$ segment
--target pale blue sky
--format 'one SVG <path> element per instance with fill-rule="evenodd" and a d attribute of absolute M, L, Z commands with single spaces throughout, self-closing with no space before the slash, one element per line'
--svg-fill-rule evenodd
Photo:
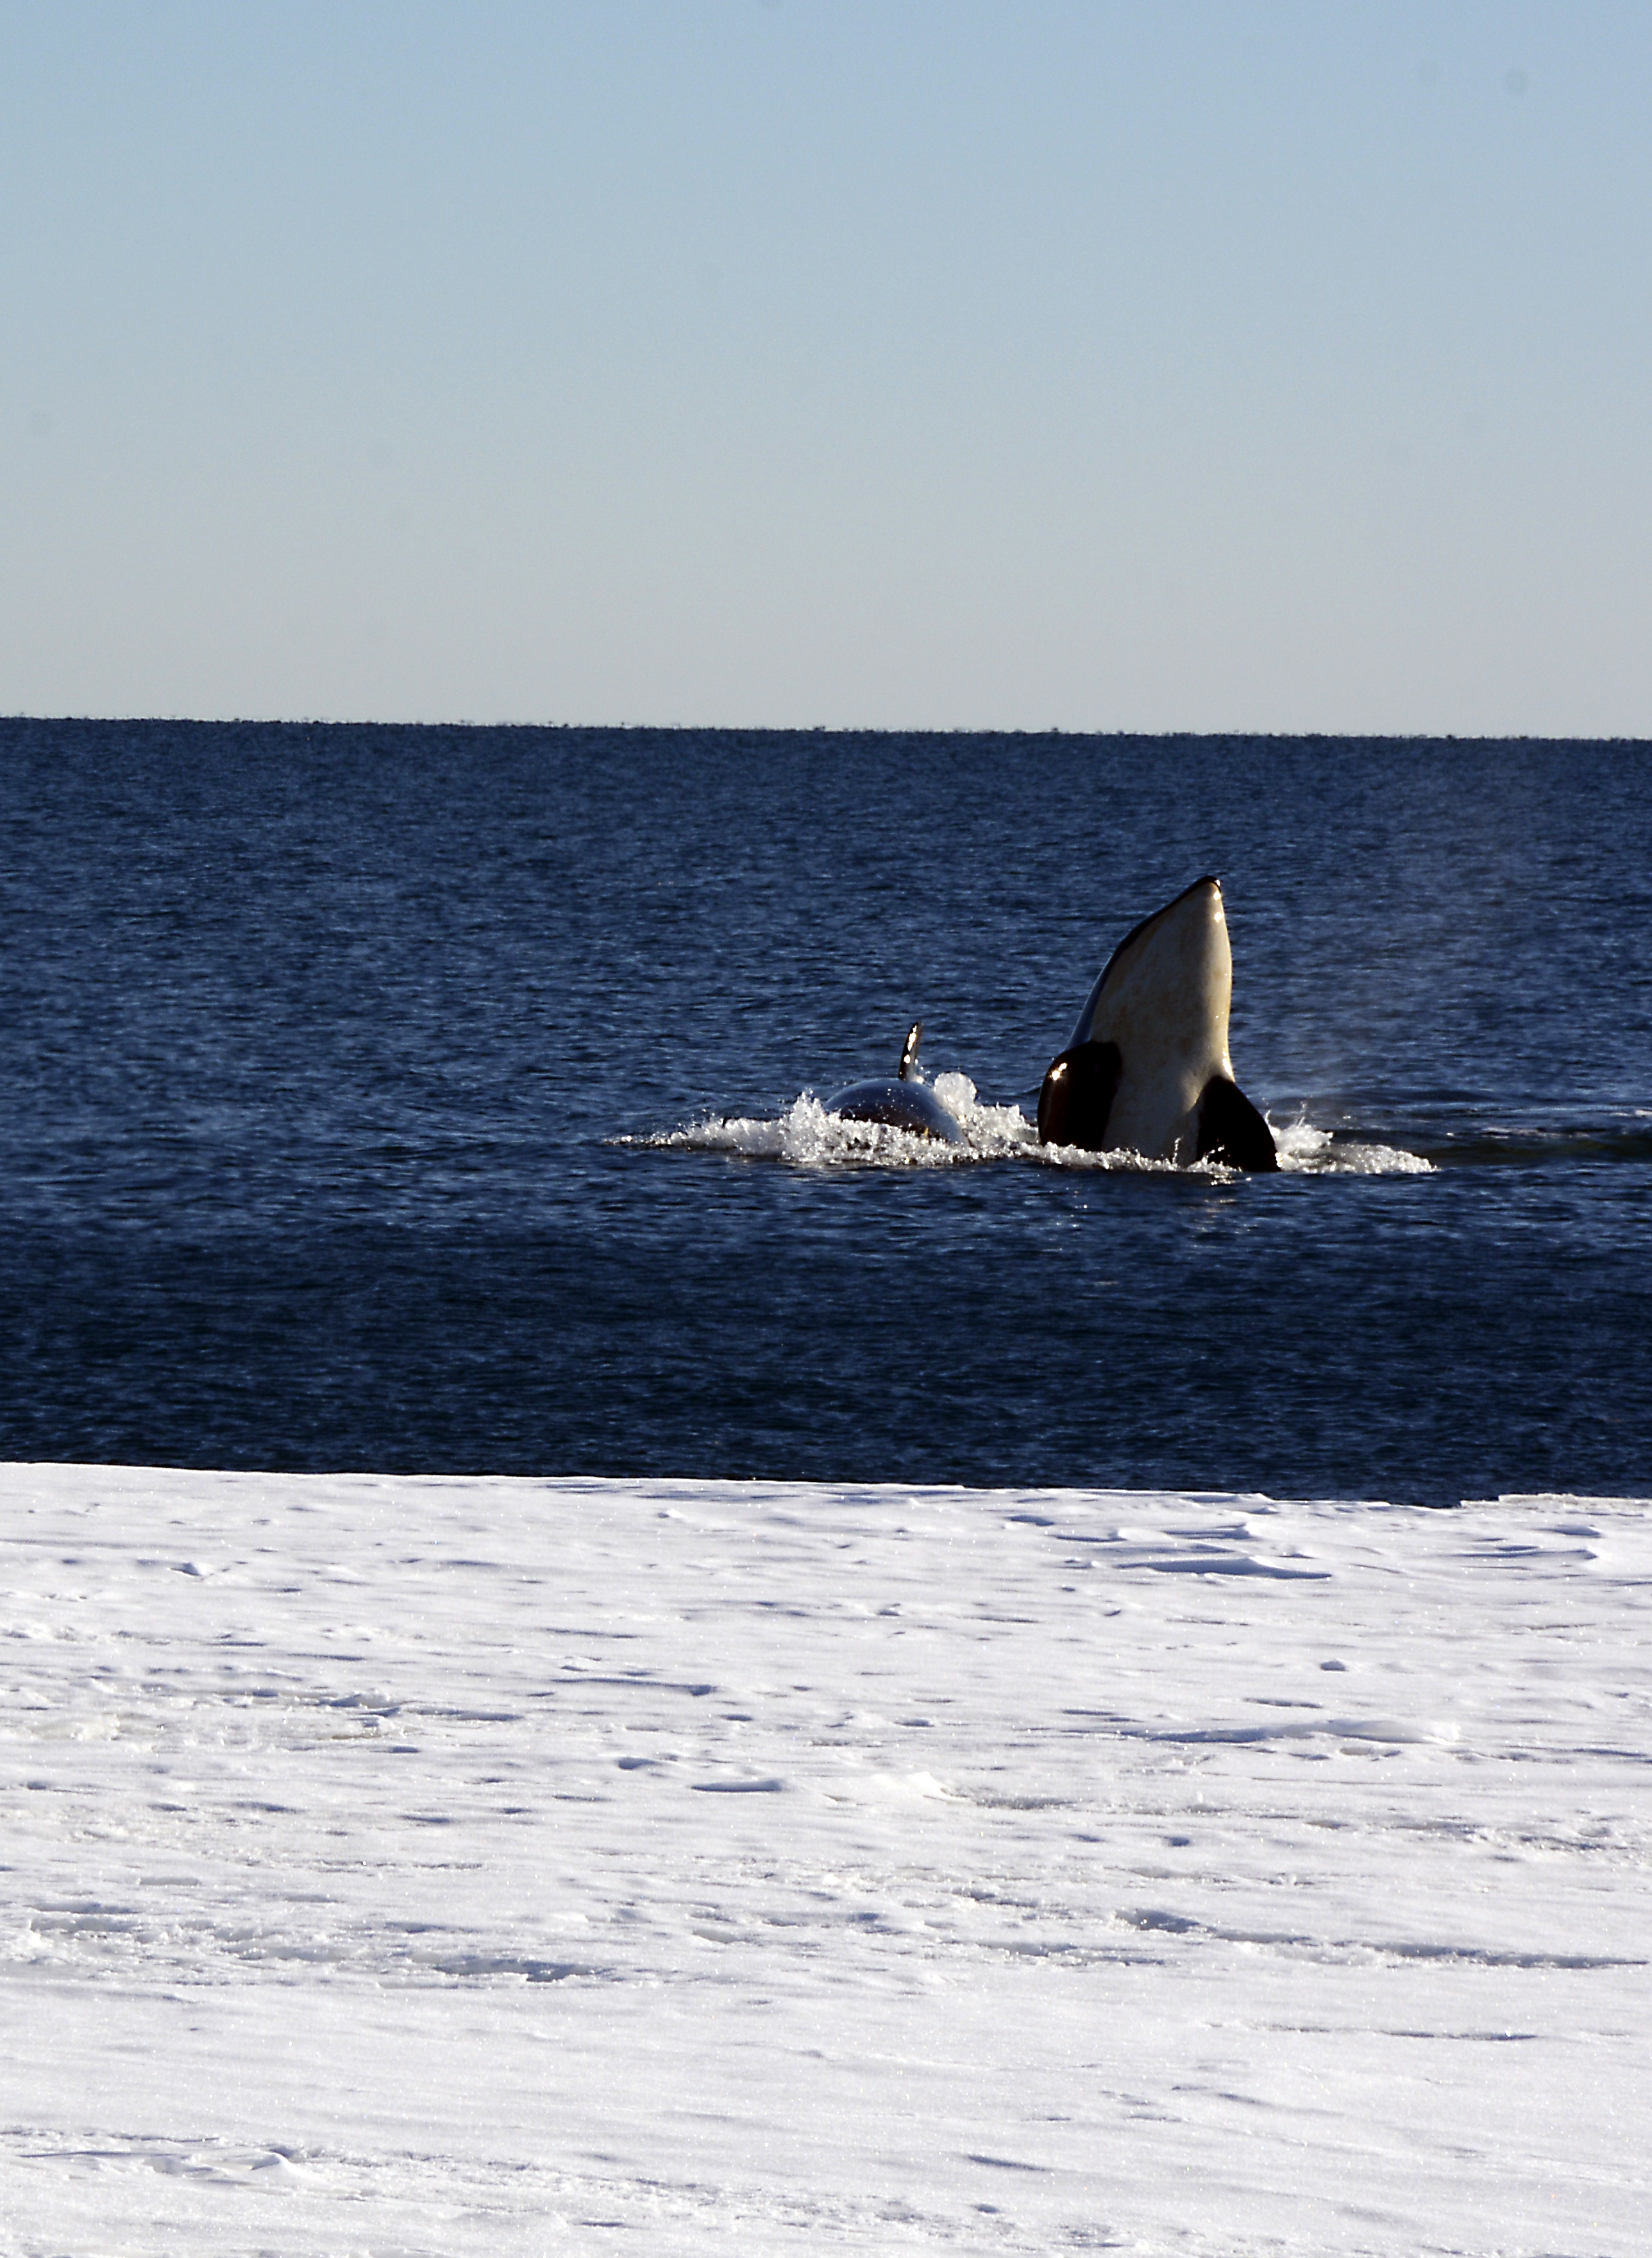
<path fill-rule="evenodd" d="M 1652 735 L 1652 8 L 1643 0 L 0 0 L 0 712 L 763 724 Z"/>

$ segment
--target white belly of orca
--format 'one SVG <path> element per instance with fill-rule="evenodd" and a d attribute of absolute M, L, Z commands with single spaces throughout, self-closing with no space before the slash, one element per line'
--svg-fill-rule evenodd
<path fill-rule="evenodd" d="M 1242 1168 L 1269 1169 L 1277 1166 L 1272 1134 L 1234 1083 L 1227 1040 L 1232 977 L 1231 956 L 1219 882 L 1206 877 L 1135 928 L 1118 947 L 1094 987 L 1067 1047 L 1050 1068 L 1039 1101 L 1039 1125 L 1041 1141 L 1138 1153 L 1150 1159 L 1188 1164 L 1213 1158 Z"/>

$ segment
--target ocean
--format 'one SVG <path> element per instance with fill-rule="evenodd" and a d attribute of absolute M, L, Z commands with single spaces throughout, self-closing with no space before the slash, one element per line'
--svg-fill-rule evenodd
<path fill-rule="evenodd" d="M 1652 1473 L 1652 749 L 1643 744 L 16 721 L 0 721 L 0 1458 L 202 1467 L 1145 1488 L 1443 1505 L 1510 1493 L 1646 1494 Z M 1235 963 L 1236 1076 L 1279 1132 L 1287 1167 L 1271 1178 L 1051 1161 L 1020 1125 L 1101 965 L 1127 928 L 1206 871 L 1223 878 Z M 813 1101 L 849 1079 L 890 1073 L 911 1019 L 926 1022 L 923 1064 L 970 1129 L 955 1152 L 831 1128 Z"/>

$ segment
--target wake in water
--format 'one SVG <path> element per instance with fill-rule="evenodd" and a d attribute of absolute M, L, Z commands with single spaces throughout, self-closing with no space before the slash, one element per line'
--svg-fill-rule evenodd
<path fill-rule="evenodd" d="M 1635 1107 L 1613 1114 L 1603 1111 L 1594 1120 L 1563 1124 L 1521 1123 L 1504 1125 L 1480 1123 L 1450 1129 L 1440 1137 L 1429 1139 L 1432 1157 L 1443 1167 L 1504 1167 L 1526 1168 L 1585 1164 L 1627 1164 L 1643 1167 L 1652 1162 L 1652 1109 Z"/>
<path fill-rule="evenodd" d="M 1039 1143 L 1036 1125 L 1015 1104 L 982 1103 L 967 1075 L 947 1071 L 928 1085 L 961 1126 L 961 1141 L 954 1145 L 886 1125 L 851 1120 L 829 1113 L 812 1092 L 804 1092 L 776 1118 L 714 1117 L 670 1131 L 615 1139 L 617 1144 L 649 1148 L 719 1152 L 817 1168 L 840 1166 L 937 1168 L 1014 1160 L 1057 1169 L 1229 1180 L 1239 1172 L 1211 1161 L 1184 1166 L 1124 1151 L 1095 1151 Z M 1273 1129 L 1281 1174 L 1320 1175 L 1431 1174 L 1434 1163 L 1416 1154 L 1386 1145 L 1342 1139 L 1301 1121 Z"/>

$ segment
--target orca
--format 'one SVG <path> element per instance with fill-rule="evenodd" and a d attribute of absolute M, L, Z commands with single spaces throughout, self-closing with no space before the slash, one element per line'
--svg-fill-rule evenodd
<path fill-rule="evenodd" d="M 955 1143 L 962 1140 L 959 1122 L 925 1084 L 911 1078 L 923 1033 L 922 1021 L 912 1024 L 904 1044 L 896 1078 L 890 1081 L 870 1081 L 850 1085 L 826 1100 L 824 1111 L 844 1119 L 889 1125 L 937 1140 Z"/>
<path fill-rule="evenodd" d="M 1125 1150 L 1184 1165 L 1209 1160 L 1241 1170 L 1272 1171 L 1279 1165 L 1269 1125 L 1235 1084 L 1227 1041 L 1233 969 L 1220 885 L 1215 877 L 1203 877 L 1131 931 L 1118 945 L 1094 986 L 1068 1043 L 1046 1071 L 1038 1103 L 1039 1141 L 1095 1151 Z"/>

